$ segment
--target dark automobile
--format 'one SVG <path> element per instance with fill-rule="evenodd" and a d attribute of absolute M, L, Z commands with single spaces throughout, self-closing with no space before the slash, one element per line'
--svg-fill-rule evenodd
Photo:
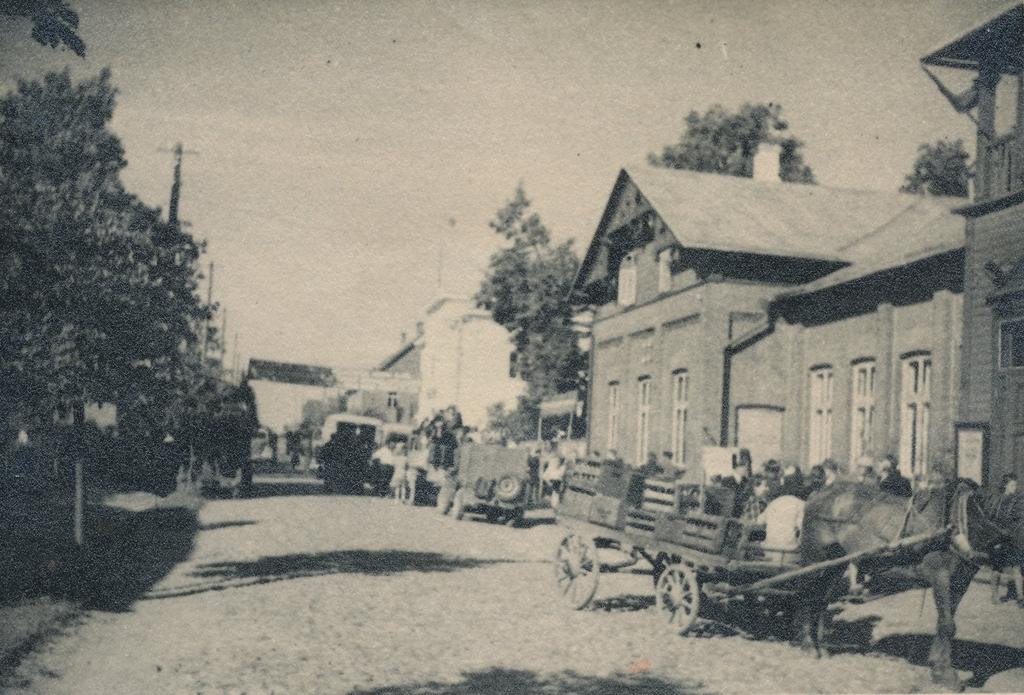
<path fill-rule="evenodd" d="M 375 418 L 344 413 L 329 416 L 325 422 L 321 437 L 327 441 L 317 449 L 318 477 L 322 478 L 328 491 L 349 494 L 362 494 L 366 485 L 371 479 L 371 461 L 382 422 Z"/>

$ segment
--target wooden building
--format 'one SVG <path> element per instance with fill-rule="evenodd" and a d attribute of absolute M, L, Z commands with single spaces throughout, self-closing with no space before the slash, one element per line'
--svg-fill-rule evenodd
<path fill-rule="evenodd" d="M 973 111 L 977 126 L 976 171 L 973 201 L 957 211 L 966 218 L 966 258 L 964 274 L 963 365 L 959 387 L 960 444 L 971 444 L 973 435 L 981 440 L 988 478 L 994 480 L 1011 471 L 1024 476 L 1024 4 L 1017 4 L 993 19 L 942 46 L 921 59 L 925 65 L 968 72 L 974 79 L 972 89 L 949 99 L 959 111 Z"/>

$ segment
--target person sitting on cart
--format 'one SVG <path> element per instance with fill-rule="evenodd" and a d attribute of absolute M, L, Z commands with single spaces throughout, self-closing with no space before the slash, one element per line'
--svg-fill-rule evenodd
<path fill-rule="evenodd" d="M 723 510 L 723 515 L 734 517 L 740 516 L 745 508 L 748 499 L 753 493 L 753 487 L 751 479 L 750 460 L 749 453 L 742 449 L 740 453 L 733 461 L 732 468 L 732 476 L 726 477 L 722 480 L 721 486 L 735 490 L 732 507 L 728 510 Z"/>
<path fill-rule="evenodd" d="M 890 494 L 902 497 L 911 497 L 913 493 L 910 480 L 903 476 L 900 471 L 895 457 L 890 454 L 885 457 L 883 464 L 882 479 L 879 486 L 881 490 Z"/>
<path fill-rule="evenodd" d="M 664 469 L 659 464 L 656 456 L 654 452 L 649 452 L 645 463 L 639 468 L 638 472 L 645 477 L 654 477 L 662 475 L 665 473 Z"/>
<path fill-rule="evenodd" d="M 799 498 L 803 498 L 804 489 L 805 487 L 802 472 L 795 464 L 790 462 L 784 467 L 782 481 L 782 488 L 781 492 L 782 496 L 791 496 Z"/>
<path fill-rule="evenodd" d="M 765 462 L 763 469 L 763 474 L 767 488 L 767 496 L 768 502 L 783 495 L 783 477 L 781 464 L 776 459 L 770 459 Z"/>

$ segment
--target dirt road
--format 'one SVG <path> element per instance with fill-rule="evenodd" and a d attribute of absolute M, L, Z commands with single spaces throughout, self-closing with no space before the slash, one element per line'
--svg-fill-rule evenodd
<path fill-rule="evenodd" d="M 550 557 L 561 532 L 548 522 L 520 530 L 438 516 L 432 509 L 403 507 L 378 499 L 283 493 L 319 492 L 312 487 L 280 484 L 262 487 L 266 495 L 255 499 L 212 501 L 201 512 L 201 528 L 191 555 L 126 612 L 95 612 L 25 660 L 7 686 L 10 692 L 37 693 L 406 693 L 596 693 L 907 692 L 931 689 L 923 661 L 934 624 L 934 608 L 916 592 L 849 609 L 838 618 L 846 636 L 861 642 L 860 649 L 819 660 L 779 641 L 755 640 L 712 622 L 696 637 L 679 638 L 662 629 L 650 596 L 650 576 L 637 574 L 611 575 L 603 584 L 595 609 L 574 613 L 554 601 Z M 1015 607 L 990 605 L 986 586 L 974 586 L 963 603 L 956 666 L 986 690 L 1024 690 L 1024 613 Z"/>

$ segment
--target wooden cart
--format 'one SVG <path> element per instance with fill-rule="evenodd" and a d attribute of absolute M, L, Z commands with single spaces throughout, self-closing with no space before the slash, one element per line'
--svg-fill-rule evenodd
<path fill-rule="evenodd" d="M 661 511 L 646 493 L 638 505 L 630 507 L 624 499 L 617 504 L 606 499 L 590 485 L 570 485 L 557 512 L 557 521 L 566 531 L 556 550 L 554 567 L 558 593 L 572 608 L 581 609 L 589 605 L 595 596 L 602 571 L 614 571 L 645 559 L 653 567 L 656 605 L 673 628 L 683 634 L 698 618 L 702 600 L 752 600 L 787 613 L 799 588 L 799 579 L 870 556 L 877 558 L 916 546 L 925 547 L 948 535 L 949 529 L 903 538 L 889 544 L 812 565 L 802 566 L 798 551 L 764 546 L 764 526 L 727 516 L 703 513 L 694 509 Z M 628 564 L 602 565 L 597 548 L 617 548 L 632 558 Z M 644 492 L 649 492 L 653 484 L 647 482 Z"/>

